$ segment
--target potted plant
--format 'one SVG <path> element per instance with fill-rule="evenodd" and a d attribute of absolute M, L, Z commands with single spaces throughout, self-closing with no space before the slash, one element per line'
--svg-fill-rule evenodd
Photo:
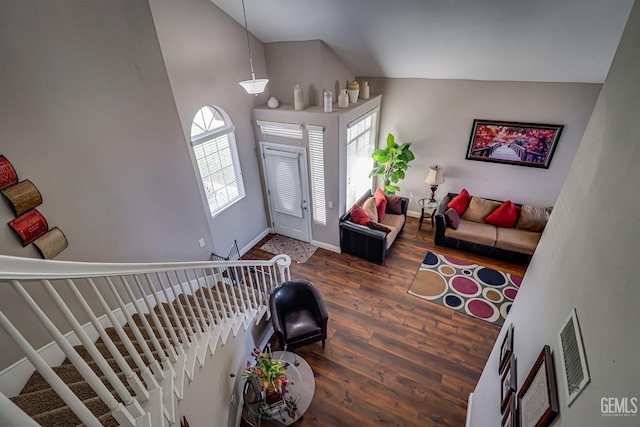
<path fill-rule="evenodd" d="M 276 392 L 281 395 L 283 386 L 288 383 L 287 373 L 286 370 L 289 366 L 289 362 L 282 362 L 282 355 L 278 360 L 274 359 L 270 345 L 267 345 L 266 349 L 262 351 L 257 347 L 253 350 L 252 355 L 256 363 L 247 362 L 246 368 L 242 378 L 256 378 L 260 380 L 263 388 L 267 391 L 267 396 Z"/>
<path fill-rule="evenodd" d="M 397 183 L 405 177 L 405 171 L 409 168 L 409 162 L 416 158 L 410 148 L 411 143 L 406 143 L 399 145 L 395 142 L 394 134 L 388 133 L 386 148 L 382 149 L 377 149 L 373 152 L 372 157 L 375 162 L 374 167 L 369 175 L 370 177 L 379 175 L 383 176 L 384 190 L 386 194 L 394 194 L 401 189 Z"/>

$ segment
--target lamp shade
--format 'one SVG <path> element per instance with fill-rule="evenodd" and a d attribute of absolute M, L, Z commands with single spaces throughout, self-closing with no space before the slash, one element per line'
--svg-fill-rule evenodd
<path fill-rule="evenodd" d="M 268 79 L 254 79 L 250 80 L 245 80 L 238 83 L 245 89 L 248 94 L 254 94 L 256 95 L 264 92 L 266 86 L 269 81 Z"/>
<path fill-rule="evenodd" d="M 430 185 L 442 185 L 445 181 L 443 175 L 443 166 L 439 165 L 431 165 L 428 173 L 425 179 L 425 182 Z"/>

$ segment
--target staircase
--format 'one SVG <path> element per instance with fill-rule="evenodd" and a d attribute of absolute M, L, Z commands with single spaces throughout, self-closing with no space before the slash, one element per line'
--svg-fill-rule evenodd
<path fill-rule="evenodd" d="M 176 404 L 183 396 L 184 385 L 195 377 L 196 367 L 201 366 L 232 336 L 268 317 L 268 297 L 271 289 L 290 278 L 288 255 L 279 255 L 268 261 L 218 261 L 162 264 L 107 264 L 48 261 L 0 256 L 0 325 L 28 362 L 30 376 L 19 384 L 0 384 L 4 393 L 0 393 L 0 425 L 33 426 L 169 426 L 176 423 Z M 46 359 L 26 338 L 34 336 L 45 331 L 55 344 Z M 25 322 L 26 311 L 32 312 L 37 322 Z M 9 343 L 2 343 L 5 350 Z"/>

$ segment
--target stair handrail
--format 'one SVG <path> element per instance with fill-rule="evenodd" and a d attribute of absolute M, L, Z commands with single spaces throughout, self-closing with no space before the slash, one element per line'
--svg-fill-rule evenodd
<path fill-rule="evenodd" d="M 292 261 L 288 255 L 281 254 L 266 260 L 191 261 L 143 263 L 104 263 L 46 260 L 0 255 L 0 281 L 12 286 L 39 320 L 73 365 L 111 411 L 112 416 L 123 425 L 132 426 L 147 415 L 138 403 L 149 400 L 149 391 L 157 389 L 166 372 L 173 372 L 167 362 L 185 351 L 181 346 L 195 340 L 209 339 L 205 329 L 222 320 L 216 304 L 220 305 L 226 320 L 236 320 L 240 314 L 245 325 L 254 313 L 266 313 L 269 290 L 278 284 L 291 279 L 289 267 Z M 0 305 L 0 323 L 36 369 L 63 399 L 70 409 L 86 424 L 94 425 L 97 420 L 58 377 L 4 315 Z M 22 286 L 23 282 L 36 282 L 47 291 L 49 298 L 63 315 L 124 404 L 116 400 L 40 307 Z M 129 392 L 102 355 L 84 332 L 83 327 L 49 281 L 57 281 L 71 290 L 88 316 L 133 390 L 134 396 Z M 92 291 L 140 373 L 146 388 L 131 370 L 120 351 L 114 344 L 79 292 L 80 287 Z M 143 284 L 152 290 L 155 276 L 166 301 L 177 301 L 178 316 L 172 304 L 168 306 L 181 334 L 179 341 L 161 304 L 159 313 L 161 320 L 152 309 L 151 295 L 159 305 L 158 292 L 142 293 L 142 301 L 138 302 L 132 290 L 134 283 L 141 292 Z M 149 346 L 127 307 L 128 303 L 132 305 L 135 313 L 143 315 L 146 309 L 150 314 L 150 319 L 161 333 L 157 338 L 147 318 L 140 323 L 152 342 Z M 129 338 L 113 315 L 111 310 L 118 307 L 122 311 L 135 337 Z M 102 292 L 109 292 L 117 303 L 113 309 L 102 299 Z M 123 286 L 118 291 L 111 278 L 118 278 Z M 250 289 L 237 286 L 246 280 L 250 285 Z M 159 339 L 173 347 L 162 348 Z M 205 299 L 200 302 L 197 292 L 203 293 Z M 167 325 L 172 342 L 163 330 Z M 128 297 L 129 302 L 122 299 L 121 291 Z M 99 290 L 93 279 L 101 281 Z M 168 279 L 168 283 L 160 279 L 164 274 Z M 75 278 L 86 283 L 76 285 Z M 140 357 L 147 359 L 149 369 Z M 140 347 L 140 353 L 134 346 L 134 342 Z M 175 274 L 176 282 L 171 277 L 171 271 Z M 203 356 L 198 349 L 198 359 Z"/>
<path fill-rule="evenodd" d="M 268 260 L 193 261 L 175 262 L 131 263 L 108 263 L 47 260 L 4 255 L 0 255 L 0 280 L 11 280 L 68 279 L 139 274 L 171 271 L 185 269 L 251 267 L 268 267 L 276 263 L 282 272 L 291 265 L 291 259 L 288 255 L 280 254 Z"/>

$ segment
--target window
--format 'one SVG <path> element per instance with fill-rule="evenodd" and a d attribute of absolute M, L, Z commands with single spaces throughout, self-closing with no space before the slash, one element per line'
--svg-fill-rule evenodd
<path fill-rule="evenodd" d="M 313 221 L 321 225 L 326 225 L 325 183 L 324 176 L 324 149 L 323 132 L 324 128 L 321 126 L 307 125 L 309 140 L 309 155 L 311 182 L 312 203 Z"/>
<path fill-rule="evenodd" d="M 256 122 L 261 129 L 261 131 L 265 136 L 269 135 L 283 138 L 296 139 L 302 140 L 303 136 L 301 124 L 297 124 L 274 122 L 270 122 L 258 120 Z"/>
<path fill-rule="evenodd" d="M 245 196 L 245 193 L 235 140 L 234 129 L 226 113 L 217 107 L 205 106 L 196 113 L 191 129 L 191 141 L 210 212 L 213 217 Z"/>
<path fill-rule="evenodd" d="M 374 164 L 373 160 L 371 156 L 375 148 L 377 119 L 377 108 L 359 118 L 349 124 L 347 130 L 347 171 L 346 194 L 346 209 L 349 209 L 364 192 L 372 188 L 372 180 L 369 176 Z"/>

